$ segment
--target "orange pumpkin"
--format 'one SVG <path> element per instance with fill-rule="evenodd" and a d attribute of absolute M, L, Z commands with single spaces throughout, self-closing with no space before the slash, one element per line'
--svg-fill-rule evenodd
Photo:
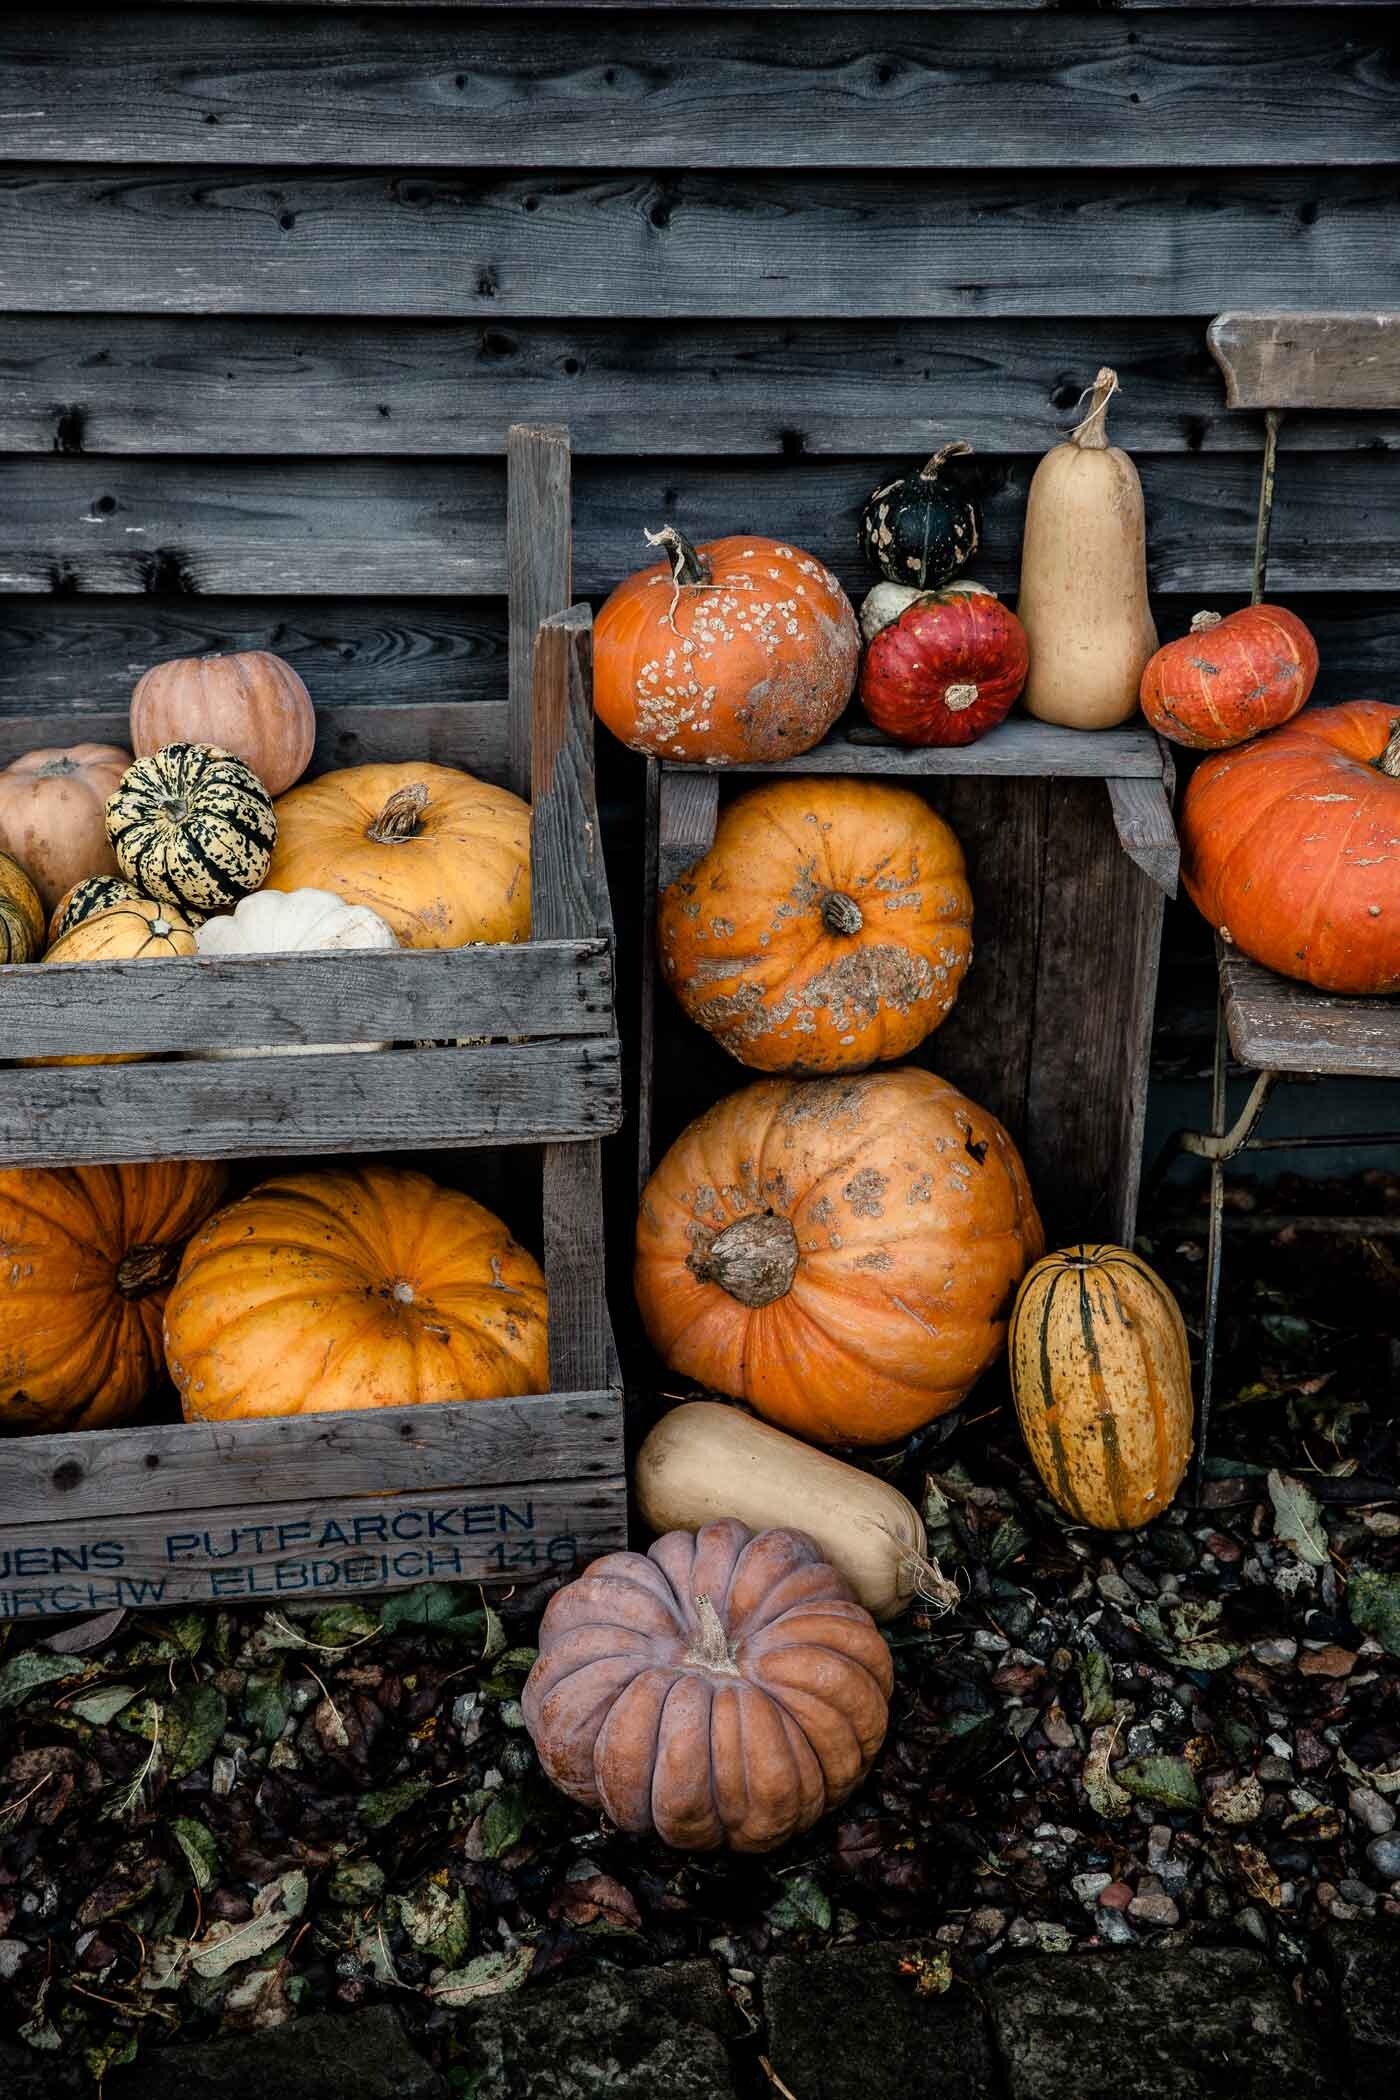
<path fill-rule="evenodd" d="M 794 778 L 755 788 L 725 808 L 710 852 L 664 891 L 657 917 L 662 970 L 688 1015 L 708 1030 L 742 1063 L 759 1070 L 822 1073 L 852 1071 L 905 1056 L 947 1017 L 971 957 L 972 900 L 960 847 L 951 830 L 914 791 L 858 779 Z"/>
<path fill-rule="evenodd" d="M 997 1119 L 926 1070 L 905 1068 L 846 1080 L 760 1081 L 727 1098 L 691 1125 L 660 1162 L 643 1195 L 637 1234 L 634 1286 L 648 1336 L 671 1371 L 750 1404 L 760 1415 L 801 1437 L 828 1444 L 881 1444 L 901 1438 L 955 1406 L 1002 1349 L 1015 1286 L 1043 1248 L 1042 1230 L 1019 1154 Z"/>
<path fill-rule="evenodd" d="M 0 964 L 22 964 L 34 960 L 42 951 L 45 942 L 46 916 L 36 888 L 24 868 L 8 854 L 0 852 Z"/>
<path fill-rule="evenodd" d="M 197 946 L 194 928 L 172 906 L 135 895 L 81 919 L 56 940 L 42 958 L 44 964 L 155 961 L 195 955 Z M 28 1064 L 66 1067 L 141 1061 L 141 1051 L 83 1056 L 58 1056 L 26 1060 Z"/>
<path fill-rule="evenodd" d="M 131 762 L 131 753 L 117 747 L 84 742 L 69 748 L 47 748 L 28 753 L 0 771 L 0 847 L 19 860 L 36 886 L 46 914 L 51 913 L 66 891 L 85 877 L 118 873 L 116 858 L 105 827 L 106 799 L 118 788 Z"/>
<path fill-rule="evenodd" d="M 226 1183 L 225 1170 L 209 1162 L 0 1171 L 0 1434 L 108 1427 L 134 1415 L 163 1378 L 161 1312 L 185 1242 L 222 1199 Z"/>
<path fill-rule="evenodd" d="M 551 1599 L 541 1622 L 539 1655 L 521 1696 L 525 1720 L 547 1776 L 570 1797 L 606 1814 L 628 1835 L 652 1835 L 675 1848 L 760 1853 L 784 1844 L 849 1795 L 866 1772 L 885 1735 L 893 1677 L 889 1648 L 845 1581 L 805 1534 L 779 1528 L 754 1534 L 734 1519 L 665 1535 L 643 1554 L 607 1554 Z"/>
<path fill-rule="evenodd" d="M 133 750 L 139 759 L 172 744 L 210 745 L 232 753 L 252 770 L 271 796 L 280 795 L 298 780 L 310 761 L 315 741 L 315 711 L 303 680 L 289 664 L 268 651 L 251 650 L 169 660 L 147 671 L 133 690 L 130 721 Z"/>
<path fill-rule="evenodd" d="M 457 769 L 425 763 L 367 765 L 325 774 L 285 794 L 276 804 L 277 840 L 263 887 L 282 891 L 316 888 L 373 911 L 390 926 L 404 947 L 442 950 L 474 942 L 512 943 L 530 938 L 530 810 L 519 797 Z"/>
<path fill-rule="evenodd" d="M 274 1176 L 212 1219 L 189 1245 L 166 1310 L 165 1356 L 188 1419 L 221 1420 L 377 1408 L 544 1393 L 549 1389 L 545 1283 L 537 1263 L 486 1208 L 410 1169 L 370 1165 Z"/>
<path fill-rule="evenodd" d="M 835 578 L 817 559 L 790 545 L 754 536 L 730 536 L 694 548 L 672 527 L 647 538 L 667 548 L 668 560 L 642 570 L 623 583 L 604 604 L 594 628 L 594 699 L 598 716 L 626 745 L 650 755 L 719 765 L 784 758 L 817 745 L 849 701 L 856 678 L 860 642 L 853 610 Z"/>
<path fill-rule="evenodd" d="M 1266 967 L 1334 993 L 1358 995 L 1400 993 L 1400 705 L 1360 700 L 1306 712 L 1288 725 L 1200 765 L 1187 785 L 1180 816 L 1183 880 L 1193 902 L 1220 936 Z"/>
<path fill-rule="evenodd" d="M 1284 607 L 1258 603 L 1224 617 L 1208 611 L 1195 615 L 1188 635 L 1157 650 L 1144 669 L 1140 695 L 1144 716 L 1164 736 L 1188 748 L 1216 750 L 1231 746 L 1292 719 L 1306 703 L 1318 673 L 1318 652 L 1312 635 L 1302 621 Z"/>

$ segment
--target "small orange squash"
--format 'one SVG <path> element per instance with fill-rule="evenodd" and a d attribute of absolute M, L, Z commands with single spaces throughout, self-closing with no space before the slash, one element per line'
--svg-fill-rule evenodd
<path fill-rule="evenodd" d="M 1315 641 L 1305 624 L 1286 607 L 1257 603 L 1224 617 L 1208 611 L 1194 615 L 1188 635 L 1160 647 L 1142 672 L 1141 707 L 1149 723 L 1164 736 L 1191 749 L 1224 749 L 1290 720 L 1305 704 L 1316 679 L 1319 659 Z"/>
<path fill-rule="evenodd" d="M 662 972 L 689 1016 L 712 1033 L 741 1063 L 760 1070 L 835 1074 L 905 1057 L 944 1020 L 953 1006 L 971 955 L 972 900 L 960 847 L 950 827 L 914 792 L 874 781 L 810 778 L 777 781 L 750 791 L 724 809 L 711 851 L 663 892 L 657 918 Z"/>
<path fill-rule="evenodd" d="M 44 964 L 104 963 L 135 961 L 151 962 L 193 955 L 197 948 L 195 930 L 173 907 L 138 895 L 90 914 L 61 934 L 42 958 Z M 76 1066 L 141 1061 L 141 1051 L 85 1056 L 57 1056 L 25 1061 L 38 1066 Z"/>
<path fill-rule="evenodd" d="M 315 740 L 314 706 L 299 674 L 277 655 L 259 649 L 168 660 L 146 671 L 133 690 L 130 719 L 133 750 L 139 759 L 174 744 L 209 745 L 230 752 L 249 767 L 272 797 L 282 794 L 300 778 L 311 758 Z"/>
<path fill-rule="evenodd" d="M 1050 1495 L 1074 1522 L 1114 1532 L 1138 1528 L 1166 1510 L 1182 1480 L 1192 1447 L 1193 1408 L 1189 1348 L 1181 1313 L 1169 1289 L 1148 1265 L 1129 1250 L 1111 1245 L 1078 1245 L 1047 1255 L 1024 1277 L 1010 1323 L 1009 1357 L 1017 1415 L 1028 1449 Z"/>
<path fill-rule="evenodd" d="M 105 824 L 105 801 L 119 786 L 131 762 L 131 754 L 119 747 L 85 743 L 68 748 L 43 748 L 15 760 L 0 773 L 0 847 L 18 859 L 35 884 L 46 912 L 51 912 L 66 891 L 88 875 L 116 875 L 117 863 Z"/>

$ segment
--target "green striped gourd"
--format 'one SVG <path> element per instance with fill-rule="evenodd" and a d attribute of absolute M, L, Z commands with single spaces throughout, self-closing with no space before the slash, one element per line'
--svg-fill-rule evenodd
<path fill-rule="evenodd" d="M 120 869 L 146 895 L 201 917 L 223 910 L 262 885 L 278 832 L 271 798 L 251 769 L 239 759 L 215 746 L 175 743 L 134 762 L 106 806 L 107 829 Z"/>

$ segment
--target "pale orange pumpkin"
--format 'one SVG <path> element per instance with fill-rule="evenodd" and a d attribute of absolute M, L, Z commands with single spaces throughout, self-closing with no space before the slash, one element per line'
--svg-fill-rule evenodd
<path fill-rule="evenodd" d="M 950 1013 L 971 956 L 972 900 L 960 847 L 950 828 L 917 793 L 876 781 L 818 777 L 778 780 L 748 792 L 723 810 L 711 851 L 670 885 L 659 900 L 658 933 L 662 972 L 686 1012 L 744 1064 L 758 1070 L 817 1074 L 852 1071 L 908 1055 Z"/>
<path fill-rule="evenodd" d="M 89 875 L 117 875 L 118 867 L 105 825 L 106 799 L 118 788 L 131 762 L 131 754 L 118 747 L 84 742 L 69 748 L 43 748 L 18 758 L 0 773 L 0 846 L 18 860 L 34 882 L 47 915 L 72 886 Z"/>
<path fill-rule="evenodd" d="M 294 789 L 276 803 L 277 841 L 263 887 L 283 891 L 317 888 L 378 913 L 407 948 L 443 949 L 475 942 L 512 943 L 530 938 L 530 810 L 519 797 L 457 769 L 428 763 L 372 764 L 328 773 Z"/>
<path fill-rule="evenodd" d="M 909 1067 L 849 1079 L 758 1082 L 727 1098 L 691 1125 L 661 1161 L 642 1196 L 633 1280 L 650 1341 L 673 1372 L 750 1404 L 760 1415 L 801 1437 L 831 1445 L 893 1442 L 954 1407 L 1002 1350 L 1016 1285 L 1043 1248 L 1043 1232 L 1019 1154 L 1000 1122 L 932 1073 Z"/>
<path fill-rule="evenodd" d="M 166 1309 L 167 1364 L 189 1419 L 220 1420 L 384 1408 L 542 1393 L 549 1390 L 545 1283 L 538 1265 L 484 1206 L 407 1168 L 367 1165 L 274 1176 L 212 1219 L 190 1244 Z"/>
<path fill-rule="evenodd" d="M 146 672 L 133 690 L 130 721 L 133 750 L 139 759 L 172 744 L 210 745 L 229 752 L 247 764 L 273 797 L 282 794 L 300 778 L 311 758 L 315 740 L 315 712 L 305 685 L 295 669 L 270 651 L 250 650 L 163 661 Z"/>
<path fill-rule="evenodd" d="M 162 1310 L 186 1240 L 220 1203 L 226 1184 L 225 1170 L 210 1162 L 0 1171 L 0 1434 L 107 1427 L 131 1418 L 163 1379 Z"/>
<path fill-rule="evenodd" d="M 173 906 L 136 895 L 88 915 L 61 935 L 42 957 L 44 964 L 104 963 L 136 961 L 151 962 L 195 955 L 197 947 L 195 930 Z M 86 1056 L 55 1056 L 24 1061 L 30 1064 L 46 1066 L 79 1066 L 141 1061 L 142 1052 L 110 1053 Z"/>

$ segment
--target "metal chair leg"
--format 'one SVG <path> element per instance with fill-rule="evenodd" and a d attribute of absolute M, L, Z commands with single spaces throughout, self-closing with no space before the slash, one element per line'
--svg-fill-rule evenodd
<path fill-rule="evenodd" d="M 1203 1479 L 1213 1385 L 1216 1338 L 1223 1252 L 1224 1161 L 1218 1143 L 1226 1135 L 1227 1093 L 1227 1038 L 1223 1003 L 1218 996 L 1212 1079 L 1211 1134 L 1216 1141 L 1210 1152 L 1210 1177 L 1201 1382 L 1192 1481 L 1193 1499 L 1199 1501 Z"/>

